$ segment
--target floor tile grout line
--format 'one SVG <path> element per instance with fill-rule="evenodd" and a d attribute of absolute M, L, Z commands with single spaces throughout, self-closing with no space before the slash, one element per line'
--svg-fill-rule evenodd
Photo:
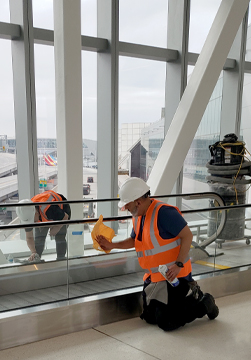
<path fill-rule="evenodd" d="M 154 359 L 158 360 L 162 360 L 162 359 L 146 352 L 140 349 L 139 349 L 136 347 L 122 341 L 123 340 L 117 339 L 117 338 L 107 334 L 106 333 L 95 328 L 92 328 L 93 330 L 98 332 L 117 341 L 118 341 L 123 344 L 128 346 L 145 354 L 152 357 Z"/>

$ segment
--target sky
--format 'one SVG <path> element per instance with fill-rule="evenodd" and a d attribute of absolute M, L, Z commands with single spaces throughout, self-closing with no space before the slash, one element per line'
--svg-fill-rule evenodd
<path fill-rule="evenodd" d="M 165 62 L 120 57 L 119 64 L 119 123 L 146 122 L 151 123 L 160 119 L 161 110 L 164 106 L 165 78 Z M 161 47 L 166 47 L 167 19 L 167 0 L 120 0 L 120 40 L 130 42 Z M 55 89 L 54 54 L 52 46 L 35 45 L 35 73 L 37 120 L 37 137 L 56 137 L 55 108 Z M 0 135 L 6 135 L 10 137 L 15 137 L 11 52 L 10 41 L 0 39 Z M 96 102 L 97 62 L 95 53 L 82 52 L 82 58 L 83 138 L 95 140 L 97 128 L 96 111 Z M 194 52 L 200 52 L 220 4 L 221 0 L 191 0 L 191 7 L 189 51 Z M 53 29 L 53 0 L 33 0 L 33 22 L 35 27 Z M 97 32 L 96 5 L 96 0 L 81 0 L 81 35 L 96 36 Z M 9 0 L 0 0 L 0 21 L 9 22 L 9 10 L 8 6 Z"/>

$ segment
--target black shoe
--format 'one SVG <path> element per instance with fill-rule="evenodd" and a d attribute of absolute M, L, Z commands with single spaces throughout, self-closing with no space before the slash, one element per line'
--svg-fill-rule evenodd
<path fill-rule="evenodd" d="M 174 323 L 168 322 L 167 323 L 165 322 L 162 323 L 158 323 L 159 328 L 160 328 L 165 331 L 173 331 L 181 327 L 182 326 Z"/>
<path fill-rule="evenodd" d="M 209 319 L 211 320 L 215 319 L 218 315 L 219 314 L 219 310 L 216 304 L 215 303 L 214 297 L 211 294 L 207 293 L 206 292 L 201 300 L 201 301 L 204 305 L 206 308 L 207 313 L 206 313 Z"/>

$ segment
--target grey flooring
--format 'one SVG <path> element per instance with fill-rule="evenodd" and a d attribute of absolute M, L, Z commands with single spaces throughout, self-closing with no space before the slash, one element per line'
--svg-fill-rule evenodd
<path fill-rule="evenodd" d="M 219 310 L 219 316 L 211 322 L 206 316 L 182 327 L 172 332 L 164 332 L 155 325 L 149 325 L 138 317 L 60 336 L 0 351 L 0 358 L 6 360 L 52 360 L 57 359 L 64 360 L 68 359 L 75 360 L 83 359 L 90 360 L 155 360 L 178 360 L 182 359 L 191 360 L 238 360 L 250 360 L 251 346 L 250 318 L 251 314 L 251 291 L 244 292 L 216 299 Z"/>

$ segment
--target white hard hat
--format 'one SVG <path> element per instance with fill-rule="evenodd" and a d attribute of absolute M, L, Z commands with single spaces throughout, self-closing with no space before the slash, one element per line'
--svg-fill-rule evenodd
<path fill-rule="evenodd" d="M 33 206 L 17 206 L 16 209 L 17 216 L 18 216 L 21 222 L 21 223 L 26 224 L 33 223 L 34 221 L 35 211 L 35 207 Z M 22 199 L 24 200 L 20 200 L 19 203 L 31 203 L 31 200 L 27 199 Z"/>
<path fill-rule="evenodd" d="M 131 177 L 126 180 L 122 185 L 119 192 L 120 202 L 119 200 L 118 206 L 121 208 L 127 204 L 139 198 L 147 193 L 150 189 L 150 188 L 142 179 L 135 177 Z"/>

